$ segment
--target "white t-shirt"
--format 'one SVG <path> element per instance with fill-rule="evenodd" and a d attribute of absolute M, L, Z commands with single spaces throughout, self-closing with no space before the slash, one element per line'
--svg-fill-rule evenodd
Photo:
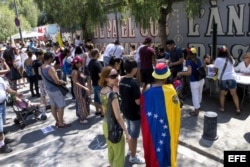
<path fill-rule="evenodd" d="M 139 52 L 142 47 L 146 45 L 144 45 L 143 44 L 139 46 L 136 51 L 135 58 L 135 60 L 138 64 L 140 61 L 140 56 Z"/>
<path fill-rule="evenodd" d="M 109 57 L 110 55 L 109 54 L 111 49 L 114 45 L 115 44 L 111 43 L 107 45 L 104 52 L 103 57 Z"/>
<path fill-rule="evenodd" d="M 18 69 L 22 66 L 21 57 L 20 55 L 15 55 L 15 63 Z"/>
<path fill-rule="evenodd" d="M 123 46 L 119 45 L 114 45 L 110 50 L 109 55 L 113 55 L 117 58 L 121 58 L 123 54 L 124 50 Z"/>
<path fill-rule="evenodd" d="M 246 68 L 244 61 L 241 62 L 234 68 L 236 72 L 246 73 L 250 73 L 250 63 Z"/>
<path fill-rule="evenodd" d="M 6 101 L 6 95 L 7 85 L 5 81 L 4 81 L 2 77 L 0 77 L 0 103 L 2 103 L 5 99 Z"/>
<path fill-rule="evenodd" d="M 22 67 L 24 67 L 24 63 L 25 61 L 28 57 L 26 53 L 22 52 L 20 54 Z"/>
<path fill-rule="evenodd" d="M 230 61 L 231 60 L 228 60 L 224 73 L 222 77 L 222 80 L 226 80 L 235 79 L 236 75 L 236 72 L 235 74 L 233 63 L 234 65 L 234 60 L 232 65 Z M 218 78 L 219 80 L 221 75 L 226 59 L 224 58 L 219 57 L 217 58 L 216 59 L 214 65 L 215 68 L 218 68 Z"/>

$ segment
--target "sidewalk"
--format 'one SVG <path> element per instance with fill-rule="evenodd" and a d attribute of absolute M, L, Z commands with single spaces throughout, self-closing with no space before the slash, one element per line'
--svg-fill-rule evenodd
<path fill-rule="evenodd" d="M 90 166 L 103 167 L 107 167 L 107 151 L 102 131 L 102 119 L 94 115 L 95 111 L 93 106 L 91 106 L 91 113 L 88 125 L 83 125 L 79 123 L 75 115 L 75 102 L 71 100 L 70 94 L 66 96 L 67 105 L 65 111 L 66 121 L 72 123 L 71 127 L 67 129 L 56 129 L 52 132 L 47 134 L 42 134 L 41 129 L 48 126 L 54 126 L 54 121 L 50 112 L 48 115 L 48 120 L 44 121 L 38 121 L 30 123 L 23 130 L 14 125 L 8 125 L 7 129 L 9 130 L 8 136 L 17 140 L 9 145 L 15 149 L 11 154 L 0 154 L 0 162 L 1 166 L 9 166 L 13 165 L 24 166 L 30 166 L 28 165 L 39 166 L 66 166 L 70 163 L 72 167 L 82 166 L 86 167 Z M 219 105 L 218 96 L 214 96 L 204 95 L 200 113 L 198 117 L 194 117 L 189 115 L 192 103 L 191 98 L 187 98 L 184 102 L 182 113 L 181 130 L 179 139 L 178 156 L 177 154 L 178 167 L 223 167 L 223 150 L 250 150 L 250 130 L 249 125 L 250 103 L 245 102 L 243 106 L 242 114 L 238 116 L 234 113 L 235 109 L 232 101 L 226 101 L 224 113 L 218 111 Z M 204 118 L 204 111 L 213 111 L 218 113 L 218 122 L 217 131 L 218 139 L 214 141 L 209 141 L 202 139 Z M 135 165 L 128 162 L 128 155 L 126 159 L 125 167 L 143 167 L 146 165 Z M 27 86 L 20 90 L 25 93 L 25 97 L 29 97 L 30 93 Z M 9 115 L 6 117 L 15 117 L 14 113 L 8 107 Z M 138 146 L 142 147 L 142 141 L 140 136 Z M 32 101 L 40 102 L 39 98 L 32 98 Z M 143 157 L 143 149 L 139 154 Z M 128 149 L 126 143 L 126 150 Z"/>
<path fill-rule="evenodd" d="M 249 127 L 250 119 L 249 115 L 250 113 L 250 103 L 246 101 L 244 103 L 241 110 L 242 114 L 237 116 L 235 113 L 236 109 L 235 108 L 232 100 L 226 100 L 225 105 L 225 111 L 223 112 L 219 111 L 219 99 L 218 95 L 213 95 L 211 96 L 207 95 L 203 95 L 203 100 L 201 106 L 201 111 L 198 117 L 191 116 L 188 114 L 193 107 L 189 106 L 193 104 L 190 98 L 186 100 L 182 112 L 181 131 L 179 139 L 181 145 L 188 147 L 193 150 L 197 152 L 221 163 L 223 163 L 224 156 L 223 155 L 225 150 L 240 151 L 250 150 L 250 125 Z M 217 122 L 217 131 L 218 139 L 214 141 L 209 141 L 202 138 L 204 123 L 204 113 L 207 111 L 212 111 L 218 113 Z"/>

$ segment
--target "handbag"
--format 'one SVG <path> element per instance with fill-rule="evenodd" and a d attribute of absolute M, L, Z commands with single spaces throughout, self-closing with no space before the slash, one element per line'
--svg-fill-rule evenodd
<path fill-rule="evenodd" d="M 54 85 L 57 86 L 57 87 L 61 92 L 63 95 L 64 96 L 69 92 L 68 88 L 64 85 L 58 85 L 51 81 L 47 79 L 47 78 L 44 74 L 42 70 L 41 69 L 41 73 L 44 78 L 49 82 Z"/>
<path fill-rule="evenodd" d="M 195 78 L 198 82 L 199 81 L 205 78 L 206 78 L 206 72 L 204 67 L 200 65 L 199 67 L 199 65 L 200 63 L 197 64 L 193 61 L 192 61 L 196 68 L 195 74 Z"/>
<path fill-rule="evenodd" d="M 62 85 L 57 85 L 58 89 L 60 90 L 64 97 L 69 91 L 68 88 L 66 86 Z M 56 85 L 56 84 L 55 83 L 55 85 Z"/>
<path fill-rule="evenodd" d="M 115 93 L 113 92 L 112 91 L 109 95 L 108 101 L 107 116 L 108 132 L 108 140 L 113 143 L 117 143 L 120 142 L 121 139 L 123 134 L 123 130 L 120 125 L 117 121 L 115 117 L 114 112 L 112 106 L 112 100 L 114 99 Z"/>
<path fill-rule="evenodd" d="M 204 67 L 202 66 L 197 68 L 198 74 L 198 80 L 204 79 L 206 76 L 206 72 Z"/>
<path fill-rule="evenodd" d="M 22 78 L 20 74 L 16 68 L 15 67 L 11 67 L 10 72 L 9 78 L 11 81 L 18 80 Z"/>

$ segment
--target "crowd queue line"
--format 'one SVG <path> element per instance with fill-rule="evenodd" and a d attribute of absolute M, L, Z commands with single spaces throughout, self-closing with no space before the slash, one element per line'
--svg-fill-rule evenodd
<path fill-rule="evenodd" d="M 94 49 L 93 44 L 87 44 L 83 47 L 79 45 L 74 47 L 67 46 L 63 49 L 56 44 L 50 43 L 46 43 L 46 54 L 42 53 L 41 50 L 35 51 L 36 59 L 39 60 L 39 56 L 42 55 L 40 69 L 32 71 L 32 74 L 27 74 L 30 82 L 30 76 L 39 75 L 42 81 L 46 77 L 60 85 L 66 85 L 65 78 L 69 77 L 71 81 L 71 91 L 72 97 L 76 99 L 76 114 L 82 124 L 86 124 L 88 113 L 89 115 L 87 98 L 92 91 L 94 94 L 94 104 L 96 108 L 96 115 L 101 115 L 105 118 L 105 112 L 101 106 L 101 100 L 97 98 L 100 94 L 101 88 L 98 83 L 101 75 L 104 72 L 102 68 L 110 65 L 114 70 L 108 71 L 110 75 L 106 76 L 105 82 L 109 83 L 112 87 L 112 91 L 119 92 L 119 87 L 118 80 L 110 82 L 119 76 L 117 72 L 126 77 L 126 70 L 129 71 L 126 65 L 126 60 L 122 58 L 124 50 L 118 40 L 106 46 L 107 47 L 100 53 L 98 49 Z M 173 82 L 177 77 L 188 77 L 187 83 L 191 92 L 194 109 L 190 114 L 192 116 L 197 116 L 199 113 L 204 85 L 207 86 L 205 82 L 205 78 L 199 78 L 197 71 L 199 67 L 208 65 L 207 71 L 209 71 L 211 60 L 207 54 L 202 62 L 198 57 L 196 49 L 192 47 L 185 50 L 180 49 L 173 40 L 169 40 L 165 43 L 168 50 L 168 54 L 161 48 L 157 54 L 152 46 L 152 38 L 146 38 L 142 45 L 136 50 L 131 44 L 131 54 L 127 57 L 132 57 L 137 65 L 130 67 L 130 71 L 136 68 L 137 73 L 133 73 L 141 83 L 143 92 L 148 91 L 148 84 L 154 83 L 154 80 L 158 80 L 155 86 Z M 214 63 L 214 72 L 222 83 L 219 85 L 220 93 L 220 111 L 224 111 L 225 93 L 228 88 L 233 97 L 237 115 L 240 113 L 239 99 L 236 92 L 237 83 L 243 85 L 250 86 L 245 71 L 239 75 L 235 75 L 232 59 L 226 47 L 218 48 L 218 58 Z M 45 81 L 39 83 L 40 92 L 36 91 L 35 96 L 49 96 L 51 111 L 55 120 L 55 126 L 59 128 L 66 128 L 71 125 L 64 122 L 64 116 L 63 111 L 65 104 L 65 98 L 58 93 L 59 91 L 57 88 Z M 133 134 L 136 129 L 123 129 L 126 133 L 126 139 L 129 140 L 129 147 L 131 154 L 129 161 L 133 163 L 152 163 L 152 159 L 146 155 L 145 160 L 136 153 L 136 140 L 138 136 Z M 119 163 L 124 163 L 124 154 L 119 155 L 109 154 L 109 162 L 115 167 L 114 157 L 119 156 Z M 244 67 L 249 69 L 250 57 L 248 53 L 244 55 Z M 172 101 L 173 105 L 179 105 L 178 96 L 173 96 Z M 176 157 L 171 161 L 165 162 L 165 160 L 159 159 L 168 165 L 172 163 L 175 165 Z M 39 94 L 45 90 L 40 89 L 44 86 L 48 89 L 44 94 Z M 138 105 L 138 95 L 133 104 Z M 110 152 L 113 146 L 111 142 L 108 149 Z M 163 65 L 161 61 L 166 59 L 163 64 L 167 64 L 167 67 Z M 15 84 L 10 84 L 13 88 L 16 89 Z M 24 62 L 23 66 L 27 71 L 27 67 Z M 99 61 L 102 53 L 103 61 Z M 16 59 L 10 63 L 16 64 Z M 206 78 L 211 79 L 208 73 Z M 14 51 L 14 57 L 18 56 Z M 135 121 L 129 122 L 135 125 Z M 66 67 L 66 63 L 71 69 Z M 33 86 L 29 88 L 33 91 Z M 125 58 L 129 61 L 131 58 Z M 75 75 L 72 74 L 75 69 Z M 121 106 L 121 110 L 125 109 Z"/>

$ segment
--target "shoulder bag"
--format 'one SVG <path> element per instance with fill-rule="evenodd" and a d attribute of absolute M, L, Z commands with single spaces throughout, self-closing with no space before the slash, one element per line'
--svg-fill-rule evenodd
<path fill-rule="evenodd" d="M 221 73 L 219 81 L 220 80 L 221 82 L 222 78 L 222 77 L 225 71 L 227 65 L 228 59 L 227 57 L 226 60 Z"/>
<path fill-rule="evenodd" d="M 114 98 L 115 93 L 112 91 L 109 95 L 108 99 L 107 116 L 108 132 L 108 140 L 113 143 L 117 143 L 120 142 L 121 139 L 123 134 L 123 130 L 120 125 L 117 121 L 115 117 L 115 116 L 112 105 L 112 101 Z"/>
<path fill-rule="evenodd" d="M 44 74 L 42 69 L 41 68 L 41 73 L 44 78 L 49 82 L 54 85 L 60 90 L 64 97 L 69 91 L 68 88 L 66 86 L 62 85 L 58 85 L 51 81 L 47 79 L 47 78 Z"/>
<path fill-rule="evenodd" d="M 10 68 L 9 77 L 9 79 L 12 81 L 21 79 L 22 78 L 20 74 L 17 69 L 13 66 Z"/>

